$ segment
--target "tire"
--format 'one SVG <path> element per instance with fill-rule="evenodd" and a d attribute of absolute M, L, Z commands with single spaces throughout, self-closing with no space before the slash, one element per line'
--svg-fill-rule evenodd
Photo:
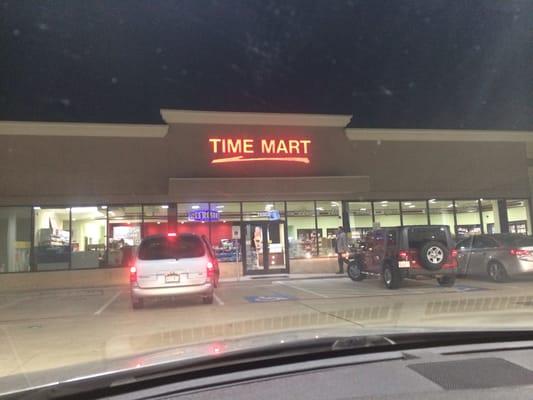
<path fill-rule="evenodd" d="M 212 295 L 208 295 L 210 296 L 206 296 L 202 298 L 204 304 L 213 304 L 214 298 L 214 296 Z"/>
<path fill-rule="evenodd" d="M 132 308 L 135 309 L 140 309 L 144 308 L 144 301 L 142 298 L 138 298 L 136 299 L 132 297 L 131 300 Z"/>
<path fill-rule="evenodd" d="M 400 285 L 402 279 L 401 278 L 400 272 L 397 268 L 390 265 L 384 265 L 383 270 L 382 276 L 386 288 L 391 289 L 398 289 Z"/>
<path fill-rule="evenodd" d="M 437 278 L 437 281 L 440 286 L 445 287 L 453 287 L 456 281 L 456 276 L 442 276 L 444 277 Z"/>
<path fill-rule="evenodd" d="M 347 272 L 348 275 L 352 281 L 362 281 L 365 277 L 358 265 L 355 263 L 351 263 L 348 265 Z"/>
<path fill-rule="evenodd" d="M 493 281 L 497 283 L 502 283 L 507 281 L 508 280 L 508 276 L 507 272 L 505 268 L 500 262 L 496 261 L 493 261 L 489 263 L 487 267 L 487 271 L 489 278 Z"/>
<path fill-rule="evenodd" d="M 449 251 L 447 247 L 441 243 L 436 241 L 431 241 L 424 244 L 420 249 L 420 261 L 423 267 L 424 268 L 431 271 L 439 270 L 446 261 L 449 255 Z"/>

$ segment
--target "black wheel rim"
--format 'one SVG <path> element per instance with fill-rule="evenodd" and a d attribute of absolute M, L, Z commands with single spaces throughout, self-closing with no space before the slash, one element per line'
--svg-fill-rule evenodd
<path fill-rule="evenodd" d="M 348 267 L 348 274 L 353 278 L 357 278 L 359 277 L 361 273 L 358 267 L 353 265 Z"/>
<path fill-rule="evenodd" d="M 496 281 L 501 281 L 503 278 L 503 272 L 501 266 L 497 264 L 491 264 L 490 270 L 489 272 L 492 279 Z"/>
<path fill-rule="evenodd" d="M 389 268 L 386 268 L 384 271 L 384 279 L 386 284 L 389 285 L 391 284 L 392 280 L 392 273 Z"/>

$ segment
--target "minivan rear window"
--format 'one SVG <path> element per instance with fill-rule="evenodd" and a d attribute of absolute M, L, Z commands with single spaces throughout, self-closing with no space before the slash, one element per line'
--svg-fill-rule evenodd
<path fill-rule="evenodd" d="M 408 244 L 409 248 L 418 248 L 429 241 L 437 241 L 442 243 L 448 247 L 447 238 L 447 232 L 445 228 L 439 227 L 429 227 L 427 228 L 412 228 L 408 230 L 408 238 L 409 242 Z"/>
<path fill-rule="evenodd" d="M 157 237 L 145 239 L 141 244 L 139 249 L 138 258 L 142 260 L 150 260 L 173 259 L 189 258 L 202 257 L 205 253 L 204 245 L 199 237 L 193 236 L 178 236 L 176 237 Z"/>

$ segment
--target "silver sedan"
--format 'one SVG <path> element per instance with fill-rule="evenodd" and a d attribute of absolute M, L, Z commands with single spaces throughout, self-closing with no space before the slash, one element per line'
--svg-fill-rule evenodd
<path fill-rule="evenodd" d="M 507 280 L 511 277 L 532 273 L 533 275 L 533 237 L 520 234 L 496 234 L 492 235 L 478 235 L 464 239 L 458 243 L 456 247 L 458 252 L 458 274 L 463 276 L 472 275 L 488 275 L 494 282 L 503 282 Z"/>

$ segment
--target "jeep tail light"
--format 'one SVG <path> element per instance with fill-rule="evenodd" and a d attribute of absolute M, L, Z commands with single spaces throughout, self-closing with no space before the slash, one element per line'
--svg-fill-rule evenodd
<path fill-rule="evenodd" d="M 212 262 L 210 261 L 208 261 L 206 266 L 207 268 L 207 276 L 210 277 L 214 276 L 214 266 Z"/>
<path fill-rule="evenodd" d="M 131 266 L 129 271 L 130 273 L 130 283 L 138 282 L 137 281 L 137 268 L 135 266 Z"/>
<path fill-rule="evenodd" d="M 405 250 L 400 250 L 397 257 L 398 259 L 398 261 L 408 261 L 410 260 L 410 256 L 409 251 Z"/>
<path fill-rule="evenodd" d="M 450 253 L 450 254 L 452 258 L 456 258 L 458 254 L 458 253 L 457 249 L 452 249 Z"/>
<path fill-rule="evenodd" d="M 510 252 L 511 255 L 516 256 L 523 256 L 531 254 L 529 250 L 521 249 L 511 249 Z"/>

